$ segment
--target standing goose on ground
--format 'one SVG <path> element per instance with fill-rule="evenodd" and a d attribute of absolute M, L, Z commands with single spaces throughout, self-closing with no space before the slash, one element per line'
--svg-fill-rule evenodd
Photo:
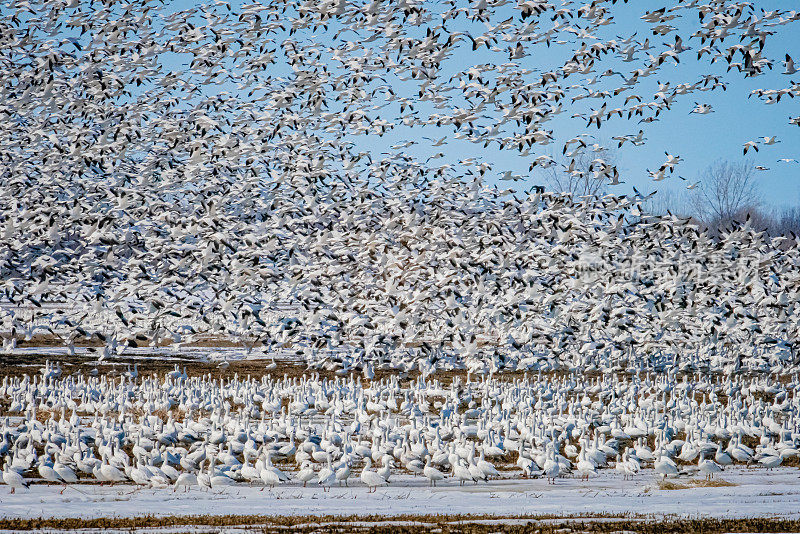
<path fill-rule="evenodd" d="M 240 475 L 246 480 L 251 483 L 261 479 L 261 475 L 260 470 L 250 464 L 250 454 L 246 448 L 243 453 L 244 462 L 241 467 L 240 471 Z"/>
<path fill-rule="evenodd" d="M 458 461 L 452 464 L 452 474 L 455 479 L 459 481 L 459 485 L 463 486 L 464 482 L 477 480 L 473 476 L 468 467 L 465 466 L 462 459 L 459 459 Z"/>
<path fill-rule="evenodd" d="M 548 484 L 554 484 L 561 471 L 561 467 L 556 457 L 555 449 L 552 444 L 548 444 L 547 449 L 547 457 L 544 463 L 543 470 L 545 477 L 547 478 Z"/>
<path fill-rule="evenodd" d="M 365 458 L 365 464 L 360 475 L 360 479 L 368 488 L 368 493 L 374 493 L 377 489 L 377 487 L 387 485 L 387 481 L 375 472 L 370 469 L 372 465 L 372 461 L 370 457 Z"/>
<path fill-rule="evenodd" d="M 716 463 L 723 467 L 728 466 L 733 464 L 733 460 L 731 456 L 726 452 L 722 449 L 722 445 L 718 443 L 714 459 Z"/>
<path fill-rule="evenodd" d="M 317 475 L 318 479 L 318 484 L 322 487 L 324 492 L 329 490 L 331 485 L 336 481 L 335 472 L 331 466 L 331 456 L 328 452 L 326 462 L 327 460 L 327 465 L 320 470 Z"/>
<path fill-rule="evenodd" d="M 659 451 L 657 460 L 654 463 L 654 469 L 656 473 L 662 474 L 665 480 L 668 475 L 675 475 L 679 472 L 676 463 L 668 457 L 664 455 L 662 451 Z"/>
<path fill-rule="evenodd" d="M 11 487 L 11 493 L 14 494 L 17 488 L 23 487 L 27 489 L 29 487 L 29 483 L 25 480 L 21 474 L 11 468 L 11 466 L 8 457 L 6 457 L 2 475 L 3 482 Z"/>
<path fill-rule="evenodd" d="M 175 492 L 179 488 L 183 487 L 188 491 L 190 487 L 198 486 L 198 477 L 196 474 L 184 471 L 179 474 L 179 475 L 174 484 Z"/>
<path fill-rule="evenodd" d="M 265 466 L 261 469 L 259 475 L 262 482 L 272 488 L 281 483 L 280 477 L 278 475 L 275 471 Z"/>
<path fill-rule="evenodd" d="M 200 462 L 199 471 L 197 475 L 197 479 L 198 485 L 202 488 L 207 489 L 211 489 L 211 472 L 210 465 L 211 461 L 209 457 L 208 462 L 207 460 L 208 468 L 206 472 L 203 471 L 203 461 Z"/>
<path fill-rule="evenodd" d="M 500 475 L 496 468 L 489 462 L 485 460 L 484 450 L 481 450 L 481 454 L 479 459 L 476 463 L 479 469 L 484 473 L 485 479 L 492 477 L 498 478 Z"/>
<path fill-rule="evenodd" d="M 585 450 L 581 449 L 576 466 L 576 469 L 581 476 L 581 480 L 588 480 L 590 475 L 596 474 L 596 468 L 595 464 L 589 461 L 586 457 Z"/>
<path fill-rule="evenodd" d="M 346 487 L 348 485 L 348 479 L 351 473 L 350 464 L 349 458 L 345 458 L 341 463 L 340 467 L 336 470 L 335 475 L 336 480 L 339 482 L 339 486 L 343 481 Z"/>
<path fill-rule="evenodd" d="M 59 474 L 53 469 L 49 455 L 42 455 L 39 459 L 38 474 L 45 480 L 52 483 L 61 484 L 63 481 Z"/>
<path fill-rule="evenodd" d="M 235 481 L 221 471 L 215 468 L 215 456 L 211 455 L 208 468 L 210 488 L 218 488 L 227 487 L 235 485 Z"/>
<path fill-rule="evenodd" d="M 315 478 L 316 474 L 313 469 L 310 461 L 305 461 L 302 466 L 300 470 L 296 474 L 295 478 L 303 483 L 303 487 L 306 487 L 307 483 L 311 481 Z"/>
<path fill-rule="evenodd" d="M 705 453 L 700 453 L 698 461 L 698 467 L 700 472 L 704 473 L 707 480 L 711 480 L 715 474 L 720 472 L 723 470 L 721 466 L 712 460 L 705 459 Z"/>
<path fill-rule="evenodd" d="M 768 470 L 773 469 L 781 465 L 783 459 L 780 455 L 770 454 L 763 454 L 758 460 L 759 463 Z"/>
<path fill-rule="evenodd" d="M 382 460 L 383 464 L 376 472 L 388 483 L 391 475 L 391 469 L 393 465 L 393 461 L 392 457 L 387 454 L 383 456 Z"/>
<path fill-rule="evenodd" d="M 102 455 L 102 462 L 99 468 L 99 470 L 104 480 L 113 483 L 124 482 L 128 480 L 128 477 L 119 469 L 109 463 L 107 452 Z"/>
<path fill-rule="evenodd" d="M 429 479 L 429 485 L 436 487 L 436 482 L 445 478 L 445 474 L 440 471 L 434 467 L 431 466 L 431 457 L 429 454 L 426 458 L 425 466 L 423 472 L 425 476 Z"/>

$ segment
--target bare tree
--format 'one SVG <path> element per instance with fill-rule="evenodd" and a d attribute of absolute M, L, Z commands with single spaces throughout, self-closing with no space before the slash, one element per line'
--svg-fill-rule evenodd
<path fill-rule="evenodd" d="M 663 215 L 668 212 L 674 215 L 682 216 L 691 215 L 692 211 L 690 192 L 686 190 L 680 191 L 664 188 L 656 191 L 644 204 L 643 209 L 648 213 L 654 215 Z"/>
<path fill-rule="evenodd" d="M 701 186 L 690 191 L 683 188 L 678 190 L 668 189 L 660 189 L 645 202 L 643 208 L 645 212 L 654 215 L 662 215 L 668 212 L 680 216 L 691 216 L 697 224 L 710 230 L 713 236 L 734 220 L 742 222 L 748 219 L 750 225 L 757 229 L 766 231 L 770 236 L 779 236 L 800 235 L 800 207 L 791 207 L 778 210 L 773 207 L 765 207 L 761 201 L 753 165 L 747 161 L 736 163 L 720 160 L 709 166 L 701 175 Z"/>
<path fill-rule="evenodd" d="M 775 219 L 773 233 L 775 235 L 787 235 L 791 232 L 796 235 L 800 235 L 800 207 L 796 207 L 792 208 L 787 208 Z"/>
<path fill-rule="evenodd" d="M 616 151 L 604 147 L 597 150 L 591 150 L 587 148 L 580 149 L 571 155 L 555 158 L 556 164 L 542 170 L 542 177 L 550 189 L 560 192 L 567 192 L 577 197 L 602 195 L 607 192 L 611 177 L 608 173 L 615 171 L 616 163 Z"/>
<path fill-rule="evenodd" d="M 747 161 L 737 162 L 718 160 L 705 169 L 700 177 L 701 183 L 692 198 L 692 206 L 696 216 L 711 228 L 720 228 L 741 215 L 756 211 L 761 203 L 760 196 L 752 162 Z"/>

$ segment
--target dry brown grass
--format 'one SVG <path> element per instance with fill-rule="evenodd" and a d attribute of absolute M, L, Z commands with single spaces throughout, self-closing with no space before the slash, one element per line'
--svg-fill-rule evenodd
<path fill-rule="evenodd" d="M 700 479 L 702 480 L 695 480 L 690 483 L 696 487 L 729 487 L 738 486 L 738 484 L 731 482 L 718 478 L 713 479 L 709 480 Z"/>
<path fill-rule="evenodd" d="M 228 368 L 218 368 L 218 362 L 206 362 L 178 354 L 171 354 L 145 359 L 135 359 L 125 356 L 112 357 L 101 363 L 95 363 L 102 344 L 95 337 L 75 340 L 75 346 L 88 347 L 96 356 L 56 356 L 44 354 L 0 355 L 0 376 L 16 376 L 36 374 L 46 360 L 60 363 L 65 374 L 84 373 L 96 367 L 101 375 L 116 377 L 126 370 L 126 365 L 138 364 L 140 376 L 154 374 L 161 376 L 174 369 L 175 363 L 186 370 L 190 376 L 211 375 L 215 377 L 232 378 L 236 373 L 240 378 L 249 375 L 259 377 L 268 374 L 277 377 L 297 378 L 314 374 L 331 379 L 342 376 L 332 371 L 309 369 L 302 363 L 280 362 L 278 368 L 266 373 L 265 360 L 244 360 L 230 361 Z M 187 346 L 198 348 L 231 347 L 245 347 L 241 341 L 219 337 L 209 336 L 200 338 Z M 63 341 L 55 335 L 38 335 L 27 341 L 18 340 L 19 346 L 29 348 L 63 346 Z M 569 371 L 561 370 L 541 373 L 520 371 L 497 373 L 497 377 L 506 380 L 512 380 L 539 375 L 551 377 L 571 376 Z M 457 376 L 464 382 L 467 376 L 466 371 L 441 371 L 429 378 L 438 380 L 444 387 L 448 387 Z M 375 381 L 398 375 L 397 371 L 375 369 Z M 420 374 L 416 371 L 403 374 L 403 381 L 415 380 Z M 603 376 L 598 372 L 584 374 L 585 379 Z M 618 372 L 617 377 L 631 378 L 630 373 Z M 767 402 L 773 401 L 770 395 L 760 395 Z M 728 402 L 722 395 L 717 398 L 724 405 Z M 784 382 L 789 377 L 781 376 L 777 379 Z M 696 393 L 696 400 L 702 399 L 703 395 Z M 148 342 L 142 342 L 142 346 L 146 346 Z"/>
<path fill-rule="evenodd" d="M 211 375 L 215 378 L 232 378 L 234 375 L 260 377 L 267 374 L 278 377 L 286 375 L 290 378 L 299 377 L 303 375 L 310 376 L 312 372 L 324 377 L 334 378 L 334 373 L 311 371 L 303 365 L 287 362 L 282 363 L 279 367 L 268 373 L 265 368 L 268 362 L 261 360 L 243 360 L 231 361 L 226 369 L 218 368 L 218 362 L 199 361 L 193 358 L 176 355 L 167 357 L 156 357 L 144 359 L 134 359 L 123 356 L 108 358 L 102 362 L 97 362 L 97 356 L 55 356 L 35 353 L 22 355 L 0 355 L 0 376 L 18 376 L 38 374 L 41 367 L 48 361 L 60 364 L 62 369 L 62 377 L 73 373 L 86 374 L 96 367 L 99 376 L 117 378 L 127 370 L 127 366 L 138 365 L 139 376 L 150 376 L 154 374 L 160 377 L 174 370 L 176 364 L 182 371 L 185 367 L 188 376 Z"/>
<path fill-rule="evenodd" d="M 17 338 L 17 345 L 20 347 L 57 347 L 64 346 L 64 340 L 57 336 L 49 334 L 36 334 L 31 337 L 31 339 Z M 75 347 L 101 347 L 105 344 L 96 337 L 80 337 L 73 340 Z"/>
<path fill-rule="evenodd" d="M 209 335 L 200 337 L 194 341 L 188 343 L 184 343 L 183 346 L 190 347 L 245 347 L 246 345 L 244 341 L 222 337 Z M 50 334 L 35 334 L 30 339 L 18 338 L 17 343 L 19 347 L 59 347 L 64 345 L 64 341 L 61 337 Z M 102 347 L 105 343 L 95 336 L 74 338 L 73 342 L 76 347 Z M 137 339 L 136 341 L 139 346 L 149 346 L 151 339 Z M 157 346 L 164 347 L 173 344 L 169 339 L 163 339 Z M 260 343 L 251 343 L 253 347 L 260 346 Z"/>
<path fill-rule="evenodd" d="M 464 532 L 477 534 L 538 532 L 542 534 L 569 533 L 609 533 L 622 531 L 645 534 L 697 532 L 712 534 L 727 532 L 800 532 L 800 521 L 762 518 L 742 519 L 684 519 L 668 517 L 623 517 L 616 515 L 594 514 L 590 516 L 550 516 L 546 515 L 510 517 L 482 515 L 465 515 L 331 516 L 215 516 L 211 515 L 191 516 L 78 519 L 0 519 L 0 529 L 24 531 L 94 529 L 137 529 L 167 527 L 180 530 L 183 526 L 189 532 L 198 525 L 221 528 L 237 526 L 267 533 L 360 532 L 395 534 L 426 532 Z M 482 523 L 476 521 L 488 519 L 498 521 Z"/>
<path fill-rule="evenodd" d="M 688 489 L 698 487 L 726 487 L 737 486 L 739 485 L 719 478 L 709 480 L 705 479 L 693 479 L 680 482 L 665 480 L 658 481 L 658 489 L 663 490 L 677 490 Z"/>
<path fill-rule="evenodd" d="M 678 483 L 673 481 L 660 480 L 657 485 L 659 490 L 677 490 L 688 489 L 692 487 L 687 484 Z"/>
<path fill-rule="evenodd" d="M 231 347 L 246 347 L 245 343 L 241 341 L 224 338 L 214 337 L 203 337 L 191 342 L 181 344 L 185 347 L 200 348 L 207 348 L 222 347 L 226 348 Z M 251 344 L 251 347 L 262 346 L 259 342 L 258 344 Z M 169 346 L 168 342 L 161 346 Z"/>

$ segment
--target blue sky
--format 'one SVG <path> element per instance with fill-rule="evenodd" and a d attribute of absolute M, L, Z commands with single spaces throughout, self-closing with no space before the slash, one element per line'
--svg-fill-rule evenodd
<path fill-rule="evenodd" d="M 743 160 L 743 144 L 760 136 L 776 136 L 780 142 L 776 145 L 760 147 L 759 152 L 749 151 L 747 157 L 756 165 L 767 167 L 769 171 L 756 171 L 765 204 L 780 208 L 800 204 L 800 164 L 777 162 L 781 158 L 800 158 L 800 127 L 789 124 L 789 118 L 800 115 L 800 103 L 784 96 L 778 104 L 767 105 L 755 96 L 748 98 L 752 90 L 789 87 L 793 81 L 800 81 L 800 75 L 789 76 L 782 74 L 784 67 L 779 61 L 787 53 L 800 60 L 800 34 L 795 23 L 773 28 L 777 33 L 770 37 L 765 48 L 765 56 L 777 60 L 772 70 L 761 76 L 745 79 L 742 73 L 733 71 L 726 73 L 727 64 L 723 59 L 711 66 L 707 56 L 697 62 L 696 51 L 702 46 L 697 38 L 684 42 L 693 49 L 680 55 L 681 65 L 666 64 L 654 75 L 637 84 L 632 92 L 651 99 L 659 81 L 675 84 L 694 81 L 704 74 L 719 74 L 729 84 L 726 91 L 710 91 L 679 96 L 671 110 L 661 114 L 661 120 L 640 126 L 635 119 L 628 121 L 615 118 L 598 132 L 596 128 L 586 128 L 583 119 L 569 119 L 570 112 L 556 117 L 549 125 L 561 140 L 580 133 L 588 132 L 598 136 L 607 145 L 614 145 L 611 136 L 637 132 L 640 127 L 644 128 L 647 141 L 643 146 L 635 147 L 627 143 L 617 155 L 622 184 L 611 188 L 611 192 L 628 193 L 635 187 L 644 193 L 669 189 L 682 195 L 686 185 L 695 181 L 706 167 L 718 159 Z M 618 27 L 612 27 L 606 38 L 618 35 L 627 38 L 633 31 L 622 32 L 620 28 L 633 28 L 640 39 L 649 38 L 652 44 L 673 41 L 674 35 L 654 36 L 639 18 L 646 11 L 664 6 L 662 1 L 638 1 L 618 6 L 613 11 Z M 645 169 L 656 169 L 666 158 L 664 151 L 680 156 L 685 161 L 677 167 L 673 176 L 661 182 L 652 182 Z M 611 58 L 604 59 L 591 78 L 607 67 L 626 73 L 638 63 L 627 64 Z M 689 114 L 696 102 L 711 104 L 715 111 L 708 115 Z M 538 56 L 520 59 L 520 66 L 534 68 L 543 66 Z M 785 2 L 756 2 L 756 6 L 767 10 L 788 7 Z M 671 21 L 686 34 L 687 23 L 696 25 L 696 17 L 681 22 Z M 508 166 L 523 174 L 527 172 L 527 164 L 517 166 L 509 157 Z M 678 175 L 685 177 L 687 182 L 677 179 Z"/>
<path fill-rule="evenodd" d="M 767 167 L 769 171 L 756 171 L 765 204 L 781 207 L 800 204 L 800 164 L 777 162 L 781 158 L 800 158 L 800 127 L 789 124 L 789 118 L 800 115 L 800 102 L 784 97 L 779 103 L 768 105 L 755 96 L 748 98 L 752 90 L 763 88 L 783 88 L 800 79 L 799 75 L 789 76 L 783 74 L 783 65 L 776 62 L 772 70 L 761 76 L 746 79 L 738 72 L 725 73 L 726 61 L 720 61 L 711 66 L 707 61 L 697 62 L 694 54 L 700 45 L 697 38 L 687 42 L 694 49 L 681 55 L 681 67 L 665 66 L 657 78 L 664 80 L 688 81 L 703 73 L 721 74 L 728 83 L 727 91 L 687 95 L 660 121 L 650 124 L 646 131 L 648 141 L 645 146 L 624 150 L 620 155 L 620 171 L 628 182 L 644 191 L 655 187 L 682 190 L 681 180 L 669 179 L 655 185 L 647 176 L 645 169 L 664 157 L 664 149 L 685 159 L 675 172 L 694 182 L 704 168 L 717 159 L 743 160 L 743 144 L 760 136 L 776 135 L 780 143 L 759 148 L 759 152 L 748 151 L 747 157 L 756 165 Z M 800 35 L 795 24 L 773 28 L 777 31 L 766 43 L 765 56 L 781 61 L 787 52 L 794 57 L 800 57 Z M 706 115 L 689 114 L 695 101 L 711 104 L 716 112 Z M 755 2 L 764 9 L 787 8 L 786 2 Z M 640 2 L 656 6 L 654 2 Z"/>
<path fill-rule="evenodd" d="M 440 162 L 454 162 L 477 155 L 494 166 L 486 178 L 491 182 L 510 186 L 496 179 L 508 170 L 526 177 L 525 181 L 512 185 L 520 190 L 542 182 L 541 176 L 529 172 L 529 165 L 538 155 L 559 153 L 564 140 L 587 132 L 597 138 L 586 140 L 616 147 L 613 136 L 634 134 L 642 127 L 648 141 L 642 146 L 626 145 L 616 154 L 622 185 L 609 188 L 612 193 L 627 194 L 635 187 L 645 194 L 653 190 L 683 192 L 687 184 L 695 182 L 706 167 L 718 159 L 741 160 L 743 144 L 760 136 L 777 136 L 781 143 L 748 154 L 754 165 L 768 167 L 767 171 L 756 171 L 765 203 L 779 208 L 800 204 L 800 164 L 777 162 L 781 158 L 800 158 L 800 128 L 789 124 L 789 117 L 800 115 L 800 103 L 785 97 L 775 105 L 767 105 L 756 97 L 748 98 L 753 89 L 785 88 L 800 80 L 800 75 L 785 76 L 781 62 L 786 52 L 800 60 L 800 34 L 797 23 L 770 28 L 776 32 L 768 39 L 764 55 L 776 61 L 772 70 L 761 76 L 747 79 L 737 71 L 726 72 L 727 63 L 722 59 L 711 66 L 708 56 L 697 62 L 698 39 L 685 39 L 684 44 L 693 48 L 681 54 L 679 66 L 668 62 L 655 74 L 642 80 L 631 90 L 609 101 L 609 108 L 623 106 L 622 100 L 632 92 L 651 102 L 660 82 L 693 83 L 705 74 L 720 75 L 728 85 L 726 91 L 710 91 L 678 96 L 671 110 L 661 114 L 658 122 L 640 125 L 637 119 L 613 118 L 599 130 L 586 127 L 586 119 L 570 118 L 572 114 L 601 106 L 601 99 L 584 99 L 573 105 L 567 100 L 564 105 L 567 110 L 542 126 L 554 132 L 555 142 L 546 146 L 534 145 L 527 156 L 454 138 L 453 126 L 398 127 L 381 138 L 370 136 L 353 137 L 354 144 L 380 158 L 380 152 L 406 152 L 422 159 L 444 152 Z M 649 25 L 639 18 L 647 11 L 664 6 L 659 0 L 637 0 L 611 6 L 614 24 L 602 27 L 596 34 L 600 40 L 629 37 L 635 30 L 638 40 L 650 39 L 653 55 L 665 49 L 662 43 L 673 41 L 675 33 L 654 37 Z M 492 52 L 482 48 L 476 53 L 471 53 L 469 41 L 464 38 L 438 74 L 443 79 L 481 63 L 507 63 L 507 43 L 499 42 L 502 51 Z M 518 60 L 518 66 L 534 71 L 531 78 L 563 64 L 577 46 L 574 41 L 563 45 L 531 46 L 527 57 Z M 639 61 L 626 64 L 609 54 L 597 61 L 594 73 L 569 76 L 567 84 L 580 84 L 608 69 L 619 71 L 626 76 L 647 63 L 647 54 L 638 52 Z M 681 157 L 683 161 L 669 178 L 657 183 L 648 178 L 646 169 L 655 169 L 666 160 L 665 151 Z M 342 27 L 332 23 L 327 31 L 313 34 L 298 32 L 292 38 L 308 43 L 331 44 L 333 35 Z M 449 32 L 469 31 L 474 35 L 486 30 L 482 22 L 462 18 L 445 23 Z M 390 76 L 386 82 L 399 95 L 414 99 L 418 89 L 419 80 L 402 81 Z M 695 9 L 671 22 L 684 37 L 699 28 Z M 510 15 L 519 24 L 519 14 L 511 4 L 498 9 L 492 19 L 494 25 Z M 166 70 L 182 70 L 185 58 L 166 54 L 161 59 Z M 788 8 L 786 1 L 767 0 L 757 2 L 756 11 Z M 711 104 L 716 112 L 706 115 L 689 114 L 695 102 Z M 373 113 L 397 122 L 398 107 L 396 103 Z M 610 76 L 593 87 L 608 90 L 621 85 L 620 76 Z M 279 61 L 269 73 L 273 76 L 285 76 L 292 71 Z M 431 147 L 426 138 L 446 137 L 450 140 L 443 147 Z M 447 112 L 435 109 L 428 103 L 415 102 L 423 114 Z M 348 32 L 339 38 L 360 43 L 367 35 Z M 424 34 L 425 27 L 403 27 L 404 32 L 419 36 Z M 389 147 L 407 140 L 417 141 L 416 145 L 398 150 Z M 174 3 L 169 10 L 189 7 L 189 3 Z M 237 91 L 229 84 L 209 89 Z M 548 17 L 541 20 L 541 29 L 552 25 Z M 723 47 L 739 42 L 737 38 L 729 38 Z M 453 90 L 453 106 L 462 105 Z M 487 118 L 479 128 L 490 126 L 493 121 Z M 379 40 L 362 46 L 381 47 Z M 377 107 L 383 103 L 378 95 L 374 102 Z M 433 10 L 438 3 L 425 5 Z M 284 37 L 273 36 L 277 43 Z"/>
<path fill-rule="evenodd" d="M 600 99 L 586 99 L 573 104 L 565 102 L 566 111 L 543 125 L 554 132 L 555 142 L 547 146 L 534 145 L 527 157 L 520 157 L 512 150 L 500 150 L 453 138 L 452 126 L 397 127 L 382 138 L 355 139 L 356 144 L 373 153 L 390 152 L 389 146 L 411 140 L 420 143 L 401 151 L 422 158 L 444 152 L 443 163 L 478 155 L 494 166 L 487 179 L 502 186 L 523 189 L 544 181 L 537 171 L 529 172 L 530 162 L 538 155 L 559 153 L 564 141 L 574 136 L 587 133 L 597 137 L 586 141 L 616 147 L 613 136 L 633 134 L 644 128 L 647 143 L 637 147 L 627 144 L 616 154 L 622 184 L 608 189 L 612 193 L 627 194 L 635 187 L 642 193 L 672 191 L 674 196 L 687 194 L 686 186 L 697 181 L 704 169 L 718 159 L 742 161 L 743 144 L 763 136 L 777 136 L 779 143 L 748 152 L 747 158 L 754 164 L 768 168 L 764 171 L 755 171 L 765 205 L 779 209 L 800 204 L 800 164 L 779 162 L 780 158 L 800 158 L 800 128 L 789 124 L 789 118 L 800 115 L 800 103 L 784 96 L 778 104 L 768 105 L 749 93 L 756 89 L 777 89 L 789 87 L 800 75 L 784 76 L 781 62 L 786 52 L 800 60 L 800 34 L 796 23 L 770 28 L 776 32 L 768 39 L 763 55 L 774 60 L 773 68 L 760 76 L 748 78 L 736 70 L 726 71 L 728 64 L 723 58 L 711 65 L 708 54 L 698 61 L 697 50 L 703 46 L 697 38 L 685 39 L 699 27 L 696 11 L 692 10 L 679 19 L 671 21 L 691 49 L 681 54 L 678 66 L 668 61 L 653 75 L 642 79 L 634 88 L 609 102 L 609 108 L 620 107 L 624 98 L 632 93 L 640 95 L 644 101 L 653 101 L 659 82 L 670 82 L 672 86 L 695 82 L 706 74 L 720 75 L 727 85 L 727 90 L 697 92 L 677 97 L 671 109 L 662 113 L 658 121 L 647 124 L 615 117 L 598 131 L 595 127 L 587 128 L 585 119 L 569 117 L 576 112 L 585 112 L 602 104 Z M 612 7 L 615 24 L 603 27 L 595 34 L 602 40 L 629 37 L 635 30 L 638 40 L 649 39 L 654 48 L 649 52 L 655 55 L 664 50 L 663 43 L 674 41 L 675 31 L 665 36 L 653 35 L 648 24 L 639 19 L 646 12 L 664 6 L 660 1 L 638 0 Z M 519 66 L 539 72 L 556 68 L 574 51 L 576 44 L 531 47 L 530 55 L 518 61 Z M 508 60 L 504 52 L 490 52 L 483 48 L 476 53 L 455 53 L 443 66 L 440 76 L 446 77 L 480 63 L 502 63 Z M 589 75 L 572 75 L 567 83 L 578 84 L 609 69 L 628 75 L 648 62 L 647 55 L 639 51 L 636 56 L 642 61 L 624 63 L 611 55 L 604 56 Z M 657 169 L 666 159 L 665 152 L 682 157 L 682 162 L 666 180 L 655 182 L 648 176 L 647 169 Z M 482 25 L 462 19 L 446 23 L 449 31 L 469 31 L 474 35 L 481 31 Z M 414 82 L 403 83 L 395 81 L 392 85 L 398 95 L 414 97 Z M 506 169 L 527 179 L 513 184 L 496 180 Z M 786 2 L 765 1 L 757 3 L 756 11 L 787 8 Z M 594 89 L 612 89 L 622 84 L 617 76 L 601 80 Z M 706 115 L 690 114 L 696 102 L 711 105 L 715 112 Z M 426 138 L 438 138 L 448 136 L 447 145 L 432 148 Z M 518 12 L 509 8 L 508 13 L 497 12 L 491 20 L 495 23 Z M 739 43 L 738 38 L 728 38 L 720 48 Z M 438 111 L 419 102 L 418 108 L 431 112 Z M 469 42 L 462 42 L 458 50 L 469 51 Z M 317 35 L 316 40 L 324 43 L 327 36 Z"/>

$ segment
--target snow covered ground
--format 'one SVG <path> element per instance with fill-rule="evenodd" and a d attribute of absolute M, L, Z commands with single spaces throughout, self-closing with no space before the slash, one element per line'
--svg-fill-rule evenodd
<path fill-rule="evenodd" d="M 35 485 L 11 495 L 8 487 L 0 486 L 0 518 L 128 517 L 142 515 L 263 515 L 267 516 L 328 515 L 491 514 L 499 516 L 609 514 L 661 517 L 665 516 L 734 518 L 747 517 L 763 517 L 800 518 L 800 469 L 784 468 L 773 470 L 736 468 L 726 470 L 720 478 L 737 485 L 720 487 L 693 487 L 675 490 L 659 490 L 655 474 L 647 470 L 631 481 L 625 481 L 614 473 L 605 472 L 587 482 L 574 478 L 559 479 L 555 486 L 548 486 L 544 480 L 507 479 L 461 487 L 450 478 L 436 488 L 428 487 L 426 479 L 407 476 L 393 478 L 390 485 L 370 495 L 357 478 L 351 478 L 351 487 L 335 487 L 327 494 L 317 487 L 304 488 L 294 483 L 273 489 L 243 486 L 207 491 L 197 489 L 184 493 L 166 489 L 140 489 L 130 485 L 111 487 L 80 485 L 68 488 L 61 495 L 57 486 Z M 690 479 L 680 478 L 673 482 L 686 485 Z"/>

